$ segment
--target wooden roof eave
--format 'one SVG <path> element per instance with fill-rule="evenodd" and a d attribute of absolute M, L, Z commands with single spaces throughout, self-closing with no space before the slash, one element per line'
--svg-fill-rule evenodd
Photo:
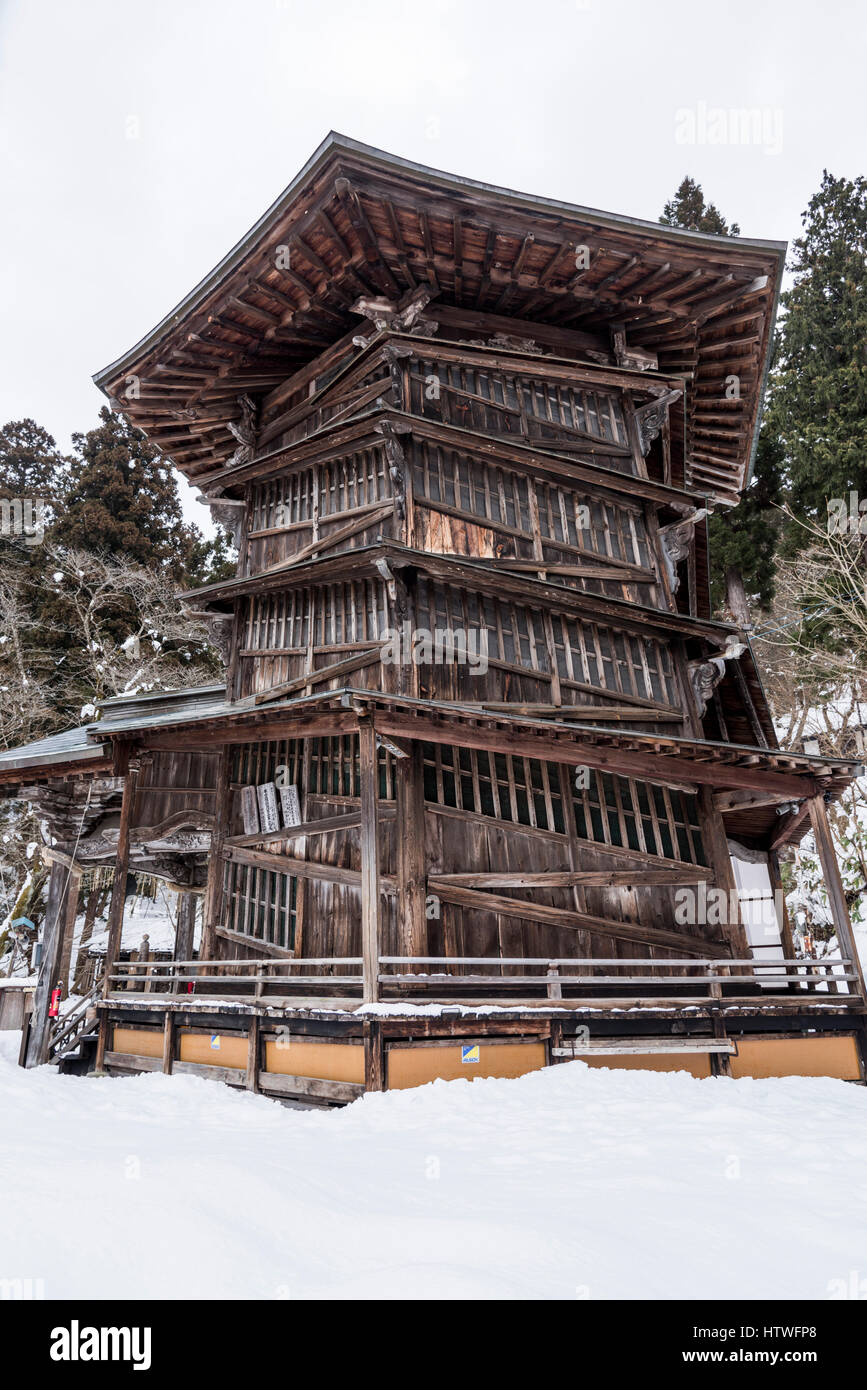
<path fill-rule="evenodd" d="M 390 540 L 382 540 L 374 544 L 357 547 L 283 569 L 179 592 L 178 597 L 186 604 L 226 604 L 238 597 L 314 583 L 326 583 L 360 575 L 377 576 L 376 560 L 383 560 L 397 568 L 416 568 L 445 582 L 460 583 L 494 595 L 508 595 L 536 606 L 551 607 L 561 612 L 607 619 L 615 625 L 638 633 L 652 629 L 706 641 L 713 650 L 725 648 L 730 637 L 741 633 L 735 625 L 597 594 L 488 566 L 484 560 L 412 549 Z M 592 565 L 594 556 L 588 551 L 586 559 Z"/>
<path fill-rule="evenodd" d="M 330 135 L 285 192 L 242 240 L 180 305 L 130 351 L 95 376 L 98 385 L 107 392 L 128 374 L 146 375 L 160 360 L 180 353 L 198 336 L 197 351 L 227 355 L 234 362 L 245 354 L 244 340 L 259 350 L 270 329 L 263 327 L 263 307 L 250 304 L 247 311 L 257 328 L 232 318 L 217 341 L 203 341 L 200 330 L 225 317 L 225 305 L 246 290 L 251 262 L 259 263 L 280 228 L 297 237 L 308 212 L 325 221 L 340 180 L 348 180 L 350 198 L 382 196 L 386 203 L 408 199 L 413 208 L 428 207 L 433 216 L 448 205 L 470 224 L 485 222 L 526 235 L 531 226 L 554 245 L 590 228 L 604 251 L 603 265 L 613 257 L 625 271 L 639 259 L 636 284 L 648 278 L 640 272 L 666 257 L 665 265 L 701 265 L 707 293 L 681 311 L 676 297 L 662 321 L 682 318 L 685 325 L 709 322 L 728 305 L 715 306 L 714 279 L 738 292 L 737 278 L 768 275 L 773 282 L 763 300 L 765 328 L 759 366 L 766 374 L 771 320 L 775 309 L 785 247 L 779 243 L 694 233 L 496 188 L 415 165 L 340 136 Z M 416 250 L 401 271 L 401 249 L 388 239 L 394 234 L 382 227 L 367 250 L 350 247 L 339 231 L 329 224 L 346 266 L 365 270 L 374 279 L 401 289 L 428 278 L 424 254 Z M 316 334 L 299 320 L 319 317 L 326 339 L 336 324 L 352 325 L 322 301 L 337 294 L 337 271 L 315 284 L 316 300 L 309 312 L 298 306 L 299 332 L 289 332 L 289 348 L 303 357 L 315 356 Z M 517 286 L 512 314 L 541 299 L 556 311 L 555 322 L 564 317 L 551 285 L 543 293 L 532 275 L 530 287 Z M 591 316 L 601 287 L 597 282 L 575 302 L 566 302 L 567 319 Z M 602 322 L 618 315 L 620 299 L 634 312 L 627 287 L 602 294 Z M 755 446 L 762 383 L 756 382 L 749 392 L 748 423 Z M 736 493 L 745 471 L 738 455 L 726 462 L 728 490 Z M 651 300 L 638 314 L 639 324 L 655 322 L 659 315 Z M 193 474 L 209 451 L 197 442 L 192 462 L 183 464 Z M 456 277 L 477 275 L 456 256 L 452 271 Z M 228 439 L 220 447 L 226 454 L 231 446 Z M 601 285 L 613 278 L 606 270 Z"/>
<path fill-rule="evenodd" d="M 674 487 L 649 478 L 638 479 L 633 475 L 528 442 L 517 442 L 401 411 L 386 403 L 364 411 L 350 421 L 329 422 L 317 431 L 236 468 L 224 469 L 197 478 L 197 486 L 209 492 L 285 474 L 309 464 L 339 457 L 348 445 L 383 443 L 374 425 L 387 420 L 417 437 L 434 440 L 456 450 L 474 452 L 537 478 L 541 472 L 561 483 L 584 483 L 621 498 L 628 497 L 634 505 L 639 482 L 641 497 L 682 516 L 706 503 L 707 495 L 699 491 Z M 592 452 L 592 441 L 588 441 L 588 452 Z"/>
<path fill-rule="evenodd" d="M 35 783 L 46 783 L 54 781 L 67 781 L 87 777 L 94 777 L 112 773 L 113 765 L 112 754 L 63 762 L 36 762 L 15 768 L 5 768 L 0 771 L 0 788 L 15 788 Z"/>
<path fill-rule="evenodd" d="M 416 333 L 388 328 L 375 331 L 365 347 L 361 348 L 321 387 L 312 396 L 306 397 L 298 409 L 305 413 L 321 404 L 355 374 L 361 374 L 378 360 L 385 361 L 384 347 L 394 343 L 406 344 L 417 349 L 420 356 L 483 364 L 491 367 L 544 377 L 555 376 L 571 382 L 580 379 L 583 371 L 587 369 L 587 382 L 616 386 L 629 386 L 632 390 L 654 394 L 650 383 L 656 383 L 659 390 L 679 384 L 680 374 L 615 366 L 613 362 L 606 366 L 591 360 L 577 360 L 553 352 L 543 355 L 444 337 L 423 337 Z M 262 400 L 262 421 L 270 421 L 286 399 L 295 394 L 314 373 L 314 362 L 283 383 Z M 530 322 L 519 321 L 529 332 L 536 326 Z M 326 351 L 315 361 L 322 362 L 331 354 Z M 425 313 L 433 312 L 437 306 L 433 305 Z M 344 339 L 335 348 L 345 346 Z"/>
<path fill-rule="evenodd" d="M 263 705 L 248 704 L 216 714 L 107 731 L 108 738 L 135 742 L 154 749 L 183 749 L 354 731 L 360 716 L 370 715 L 382 734 L 515 753 L 568 763 L 578 762 L 665 785 L 700 785 L 775 793 L 799 802 L 822 791 L 837 795 L 864 769 L 854 762 L 747 746 L 637 732 L 619 727 L 582 726 L 498 711 L 489 713 L 454 702 L 425 701 L 347 686 L 339 690 Z"/>

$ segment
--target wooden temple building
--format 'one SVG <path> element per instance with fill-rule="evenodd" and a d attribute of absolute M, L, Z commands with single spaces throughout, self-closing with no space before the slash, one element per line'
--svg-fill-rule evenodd
<path fill-rule="evenodd" d="M 224 685 L 108 701 L 93 724 L 0 756 L 0 784 L 36 803 L 53 839 L 45 947 L 24 1061 L 30 1066 L 55 1053 L 46 1007 L 75 909 L 76 874 L 92 863 L 116 864 L 105 980 L 82 1025 L 97 1071 L 187 1070 L 273 1095 L 330 1103 L 438 1077 L 512 1076 L 577 1055 L 597 1065 L 686 1067 L 697 1075 L 827 1074 L 863 1081 L 865 996 L 826 812 L 860 767 L 779 747 L 746 632 L 710 615 L 707 515 L 736 504 L 752 468 L 785 245 L 695 233 L 520 194 L 443 174 L 332 134 L 239 245 L 150 334 L 95 378 L 113 405 L 160 446 L 237 536 L 237 578 L 186 595 L 190 610 L 205 616 L 227 665 Z M 833 971 L 796 957 L 780 895 L 779 853 L 813 830 L 841 950 Z M 175 953 L 135 989 L 119 952 L 126 874 L 133 867 L 167 878 L 183 901 Z M 757 932 L 742 865 L 778 908 Z M 204 897 L 202 946 L 191 947 L 196 897 Z"/>

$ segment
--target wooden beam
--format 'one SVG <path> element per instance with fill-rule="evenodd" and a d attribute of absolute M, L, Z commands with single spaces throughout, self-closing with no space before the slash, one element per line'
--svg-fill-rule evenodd
<path fill-rule="evenodd" d="M 361 824 L 361 811 L 353 811 L 344 814 L 322 817 L 293 826 L 264 833 L 260 832 L 248 835 L 225 837 L 223 841 L 224 847 L 237 848 L 254 847 L 328 833 L 359 828 Z M 394 819 L 396 812 L 394 806 L 383 805 L 379 810 L 380 823 Z"/>
<path fill-rule="evenodd" d="M 257 693 L 254 698 L 254 704 L 259 705 L 293 693 L 349 674 L 380 662 L 381 658 L 381 649 L 379 646 L 372 650 L 368 650 L 324 667 L 310 670 L 292 679 Z"/>
<path fill-rule="evenodd" d="M 272 872 L 289 874 L 305 879 L 311 879 L 359 888 L 362 881 L 362 874 L 357 870 L 296 858 L 291 856 L 224 845 L 221 853 L 224 861 L 265 869 Z"/>
<path fill-rule="evenodd" d="M 544 906 L 474 889 L 450 885 L 448 881 L 432 875 L 428 880 L 430 889 L 444 901 L 463 907 L 561 928 L 587 930 L 629 941 L 637 941 L 671 950 L 677 950 L 700 957 L 725 958 L 731 954 L 725 943 L 690 936 L 684 933 L 648 927 L 638 922 L 603 918 L 583 912 Z"/>
<path fill-rule="evenodd" d="M 451 886 L 462 886 L 480 888 L 533 888 L 550 889 L 575 886 L 630 887 L 673 886 L 706 882 L 709 875 L 705 868 L 672 864 L 671 870 L 594 870 L 526 872 L 519 871 L 450 873 L 437 875 L 437 882 L 446 882 Z"/>
<path fill-rule="evenodd" d="M 692 760 L 688 756 L 630 750 L 584 741 L 576 730 L 574 744 L 547 738 L 542 734 L 528 734 L 517 730 L 489 729 L 455 722 L 447 726 L 423 718 L 382 709 L 377 715 L 378 726 L 386 733 L 456 746 L 481 748 L 496 752 L 511 753 L 568 764 L 579 763 L 662 785 L 676 783 L 680 785 L 702 784 L 721 787 L 740 787 L 775 790 L 798 800 L 815 789 L 814 777 L 775 772 L 770 769 L 704 760 Z"/>

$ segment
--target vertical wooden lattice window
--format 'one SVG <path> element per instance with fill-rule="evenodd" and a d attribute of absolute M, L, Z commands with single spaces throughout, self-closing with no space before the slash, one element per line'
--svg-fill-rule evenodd
<path fill-rule="evenodd" d="M 255 866 L 230 863 L 226 865 L 225 908 L 227 929 L 256 941 L 290 950 L 294 949 L 297 925 L 298 882 L 295 876 Z M 280 740 L 239 746 L 236 753 L 233 781 L 240 786 L 256 786 L 279 779 L 286 783 L 301 786 L 303 743 L 297 740 Z"/>
<path fill-rule="evenodd" d="M 566 833 L 558 765 L 532 759 L 428 743 L 424 747 L 424 785 L 426 802 L 562 834 Z M 705 865 L 696 798 L 689 794 L 590 769 L 587 787 L 577 785 L 573 767 L 568 772 L 572 789 L 572 812 L 578 837 L 599 844 L 625 848 L 668 859 Z"/>
<path fill-rule="evenodd" d="M 580 838 L 631 849 L 655 856 L 704 865 L 705 860 L 701 837 L 696 798 L 690 794 L 590 769 L 586 787 L 573 780 L 573 807 L 576 831 Z"/>
<path fill-rule="evenodd" d="M 359 740 L 357 734 L 310 739 L 307 769 L 307 792 L 330 798 L 359 798 L 361 793 L 360 780 Z M 395 795 L 393 759 L 384 749 L 378 749 L 379 795 L 382 800 L 393 800 Z"/>
<path fill-rule="evenodd" d="M 226 924 L 228 929 L 250 939 L 287 950 L 294 950 L 297 924 L 298 881 L 295 876 L 251 866 L 232 863 L 228 865 L 226 892 Z"/>

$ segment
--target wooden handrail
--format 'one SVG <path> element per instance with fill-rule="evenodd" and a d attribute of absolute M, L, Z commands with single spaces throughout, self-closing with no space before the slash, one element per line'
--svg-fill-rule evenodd
<path fill-rule="evenodd" d="M 539 988 L 554 1005 L 574 1006 L 589 997 L 586 990 L 619 988 L 625 998 L 646 999 L 648 989 L 684 1004 L 729 1001 L 751 997 L 733 991 L 745 983 L 761 988 L 803 991 L 804 1004 L 833 995 L 841 1002 L 862 1003 L 858 972 L 848 958 L 818 962 L 807 959 L 727 959 L 694 957 L 656 960 L 644 958 L 604 958 L 388 956 L 378 956 L 377 987 L 386 987 L 408 998 L 453 1000 L 472 988 L 507 993 L 515 1003 L 526 990 Z M 150 989 L 185 984 L 240 987 L 260 998 L 265 987 L 314 990 L 333 1000 L 335 990 L 364 995 L 369 983 L 360 957 L 261 957 L 241 959 L 152 962 Z M 116 990 L 135 981 L 137 962 L 117 962 L 109 980 Z M 563 988 L 585 992 L 564 1000 Z M 528 1005 L 540 1003 L 535 995 L 524 1000 Z M 733 966 L 749 973 L 732 976 Z"/>

